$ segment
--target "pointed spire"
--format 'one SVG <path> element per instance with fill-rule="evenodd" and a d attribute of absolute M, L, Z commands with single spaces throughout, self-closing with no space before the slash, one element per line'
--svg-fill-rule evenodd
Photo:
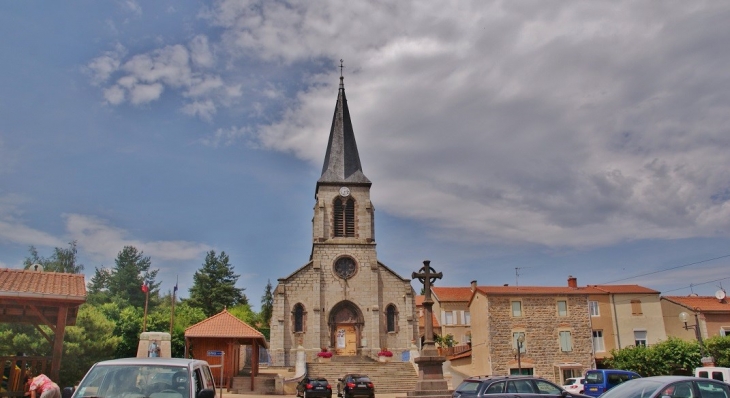
<path fill-rule="evenodd" d="M 342 74 L 343 63 L 341 59 L 341 66 L 340 86 L 332 123 L 321 176 L 317 183 L 351 183 L 371 184 L 370 180 L 363 174 L 351 121 L 344 88 L 344 78 Z"/>

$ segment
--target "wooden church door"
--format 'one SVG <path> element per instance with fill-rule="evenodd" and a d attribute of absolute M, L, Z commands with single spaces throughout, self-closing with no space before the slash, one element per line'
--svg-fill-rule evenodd
<path fill-rule="evenodd" d="M 336 328 L 335 344 L 336 342 L 335 351 L 335 355 L 349 356 L 353 356 L 357 354 L 357 334 L 356 327 L 351 324 L 339 324 Z"/>

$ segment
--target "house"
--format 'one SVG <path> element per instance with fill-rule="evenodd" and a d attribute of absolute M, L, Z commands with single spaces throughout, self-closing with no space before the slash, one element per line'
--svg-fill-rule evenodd
<path fill-rule="evenodd" d="M 425 323 L 423 303 L 425 296 L 423 295 L 415 295 L 415 301 L 416 311 L 418 315 L 418 331 L 419 341 L 417 346 L 419 350 L 421 349 L 425 340 Z M 442 329 L 440 324 L 437 319 L 436 312 L 432 310 L 432 323 L 433 331 L 434 335 L 442 335 Z"/>
<path fill-rule="evenodd" d="M 600 368 L 602 360 L 610 355 L 610 350 L 642 345 L 652 345 L 667 339 L 660 300 L 660 292 L 652 289 L 637 285 L 587 285 L 593 289 L 589 297 L 589 309 L 592 328 L 592 336 L 596 362 L 596 366 Z M 569 280 L 569 286 L 577 286 L 577 281 L 572 276 Z"/>
<path fill-rule="evenodd" d="M 593 351 L 591 318 L 589 314 L 589 296 L 602 293 L 594 287 L 579 287 L 575 285 L 558 287 L 524 286 L 476 286 L 468 304 L 472 327 L 471 332 L 472 339 L 471 364 L 473 374 L 531 374 L 543 377 L 557 383 L 563 383 L 565 379 L 581 375 L 593 366 Z"/>
<path fill-rule="evenodd" d="M 666 296 L 661 298 L 661 305 L 667 335 L 679 337 L 684 340 L 695 340 L 697 336 L 695 330 L 695 325 L 699 325 L 699 332 L 702 339 L 717 336 L 730 336 L 730 304 L 725 296 L 724 291 L 720 290 L 716 297 L 712 296 Z M 679 316 L 683 312 L 687 314 L 686 324 Z"/>
<path fill-rule="evenodd" d="M 452 335 L 456 345 L 463 345 L 469 342 L 471 338 L 471 319 L 468 305 L 472 294 L 472 287 L 434 287 L 431 288 L 433 302 L 434 300 L 433 311 L 439 318 L 442 327 L 441 334 L 443 336 Z M 476 286 L 476 281 L 473 281 L 471 285 Z"/>

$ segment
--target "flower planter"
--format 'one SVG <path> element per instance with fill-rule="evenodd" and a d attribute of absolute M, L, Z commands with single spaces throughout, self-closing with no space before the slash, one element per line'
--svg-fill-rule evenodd
<path fill-rule="evenodd" d="M 390 362 L 392 358 L 392 357 L 383 356 L 379 356 L 378 358 L 379 362 Z"/>
<path fill-rule="evenodd" d="M 331 362 L 331 357 L 318 357 L 317 360 L 318 363 L 326 363 Z"/>

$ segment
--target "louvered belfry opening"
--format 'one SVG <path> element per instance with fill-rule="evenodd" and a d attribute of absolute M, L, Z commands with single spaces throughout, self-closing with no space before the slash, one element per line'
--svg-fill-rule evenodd
<path fill-rule="evenodd" d="M 342 199 L 339 198 L 335 200 L 334 207 L 334 237 L 355 237 L 355 211 L 354 200 L 350 199 L 343 203 Z"/>

